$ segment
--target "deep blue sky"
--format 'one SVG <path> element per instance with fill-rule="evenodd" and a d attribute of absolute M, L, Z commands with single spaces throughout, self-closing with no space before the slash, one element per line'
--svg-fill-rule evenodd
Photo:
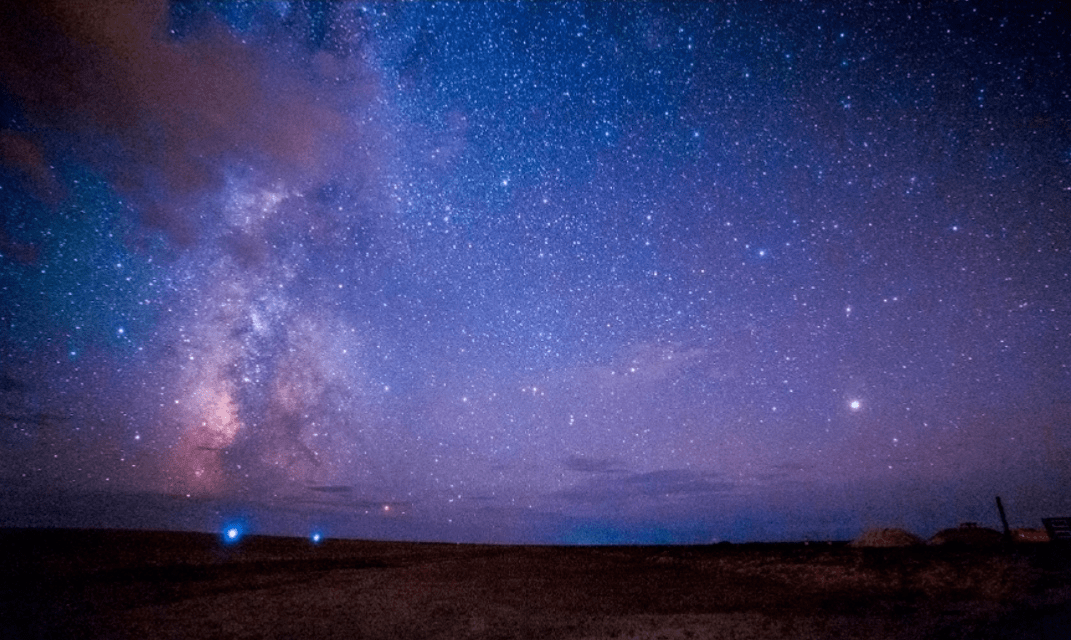
<path fill-rule="evenodd" d="M 5 523 L 212 529 L 237 517 L 256 531 L 298 533 L 317 525 L 339 535 L 510 542 L 691 542 L 851 537 L 868 526 L 903 526 L 924 535 L 966 519 L 997 525 L 993 496 L 1002 495 L 1014 526 L 1071 511 L 1071 22 L 1053 3 L 995 8 L 982 2 L 842 8 L 824 3 L 467 3 L 315 4 L 251 3 L 124 6 L 97 3 L 3 10 L 0 31 L 0 464 Z"/>

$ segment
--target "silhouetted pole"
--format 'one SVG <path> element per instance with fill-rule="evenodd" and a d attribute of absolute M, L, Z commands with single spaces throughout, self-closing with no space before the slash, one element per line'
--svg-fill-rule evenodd
<path fill-rule="evenodd" d="M 1011 542 L 1012 538 L 1010 529 L 1008 523 L 1003 505 L 1000 497 L 996 496 L 996 502 L 1003 527 L 1004 537 L 1004 541 L 1006 544 Z"/>

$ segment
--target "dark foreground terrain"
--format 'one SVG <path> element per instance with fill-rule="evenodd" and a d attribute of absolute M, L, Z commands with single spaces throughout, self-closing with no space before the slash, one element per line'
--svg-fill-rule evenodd
<path fill-rule="evenodd" d="M 229 547 L 210 534 L 87 530 L 0 530 L 0 637 L 7 638 L 944 638 L 1067 638 L 1071 624 L 1071 549 L 1046 544 L 986 550 L 936 548 L 856 549 L 841 545 L 722 545 L 706 547 L 551 547 L 425 544 L 329 540 L 317 546 L 303 539 L 250 536 Z"/>

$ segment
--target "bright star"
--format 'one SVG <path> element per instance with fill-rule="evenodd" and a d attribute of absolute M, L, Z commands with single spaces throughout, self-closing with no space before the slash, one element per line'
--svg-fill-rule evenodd
<path fill-rule="evenodd" d="M 858 400 L 852 400 L 849 404 L 850 409 L 853 411 L 857 411 L 861 409 L 861 402 Z"/>

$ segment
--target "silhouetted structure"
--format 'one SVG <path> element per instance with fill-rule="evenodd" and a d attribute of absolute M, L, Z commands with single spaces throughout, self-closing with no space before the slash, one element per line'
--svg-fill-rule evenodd
<path fill-rule="evenodd" d="M 1061 517 L 1059 518 L 1044 518 L 1042 521 L 1049 536 L 1052 542 L 1071 543 L 1071 517 Z"/>
<path fill-rule="evenodd" d="M 996 496 L 996 502 L 1003 528 L 1003 541 L 1006 545 L 1012 542 L 1012 536 L 1003 505 L 1000 497 Z"/>
<path fill-rule="evenodd" d="M 923 539 L 903 529 L 897 528 L 876 528 L 866 530 L 849 544 L 853 547 L 905 547 L 925 544 Z"/>
<path fill-rule="evenodd" d="M 997 546 L 1001 544 L 1003 537 L 1000 532 L 990 528 L 980 527 L 974 522 L 965 522 L 955 528 L 951 528 L 940 531 L 931 538 L 929 543 L 933 545 L 943 545 L 973 547 L 986 547 Z"/>

